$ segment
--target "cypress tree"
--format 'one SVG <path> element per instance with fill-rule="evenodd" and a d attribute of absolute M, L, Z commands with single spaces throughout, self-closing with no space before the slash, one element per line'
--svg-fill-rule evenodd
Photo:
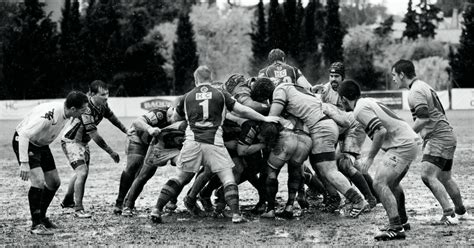
<path fill-rule="evenodd" d="M 50 15 L 45 14 L 42 7 L 44 5 L 35 0 L 25 0 L 24 4 L 15 16 L 15 20 L 13 24 L 6 27 L 5 38 L 3 42 L 3 51 L 4 55 L 3 68 L 4 77 L 7 88 L 10 93 L 10 97 L 17 99 L 51 98 L 57 96 L 60 82 L 56 76 L 58 63 L 56 47 L 58 42 L 56 28 L 56 24 L 51 21 Z"/>
<path fill-rule="evenodd" d="M 465 88 L 473 88 L 474 86 L 473 77 L 474 79 L 474 59 L 472 55 L 474 54 L 474 0 L 468 0 L 465 5 L 464 10 L 463 17 L 464 19 L 462 31 L 460 39 L 460 45 L 456 54 L 452 55 L 450 59 L 450 64 L 452 68 L 452 74 L 454 82 L 454 86 Z"/>
<path fill-rule="evenodd" d="M 419 34 L 420 34 L 420 31 L 417 20 L 417 15 L 416 11 L 412 8 L 412 0 L 409 0 L 408 5 L 407 11 L 402 22 L 406 23 L 406 26 L 404 32 L 403 30 L 402 38 L 407 37 L 408 39 L 415 40 L 417 39 Z"/>
<path fill-rule="evenodd" d="M 198 61 L 197 48 L 194 36 L 193 26 L 190 20 L 188 11 L 182 11 L 179 16 L 176 34 L 178 39 L 174 42 L 173 57 L 174 77 L 173 94 L 183 94 L 193 87 L 194 83 L 193 74 L 194 70 L 198 68 Z"/>
<path fill-rule="evenodd" d="M 438 22 L 443 20 L 443 18 L 442 17 L 438 17 L 438 15 L 441 10 L 436 5 L 430 4 L 427 3 L 427 0 L 421 0 L 420 4 L 418 5 L 421 11 L 419 15 L 419 21 L 420 35 L 425 38 L 434 38 L 436 34 L 435 30 L 436 26 L 433 22 Z"/>
<path fill-rule="evenodd" d="M 257 75 L 258 71 L 264 64 L 266 60 L 266 57 L 269 51 L 267 40 L 267 36 L 265 15 L 265 11 L 264 7 L 263 0 L 260 0 L 257 6 L 256 15 L 257 20 L 252 23 L 252 31 L 251 35 L 252 45 L 252 50 L 253 56 L 251 61 L 252 65 L 250 75 Z"/>
<path fill-rule="evenodd" d="M 325 32 L 323 46 L 323 53 L 326 64 L 328 65 L 331 63 L 338 61 L 343 61 L 343 39 L 347 31 L 345 29 L 340 21 L 339 16 L 339 0 L 327 0 L 326 10 L 327 14 L 325 28 L 324 27 Z"/>
<path fill-rule="evenodd" d="M 270 49 L 279 48 L 286 52 L 288 51 L 287 36 L 286 20 L 284 16 L 283 11 L 278 2 L 278 0 L 270 0 L 269 14 L 268 19 L 268 42 L 270 46 Z"/>

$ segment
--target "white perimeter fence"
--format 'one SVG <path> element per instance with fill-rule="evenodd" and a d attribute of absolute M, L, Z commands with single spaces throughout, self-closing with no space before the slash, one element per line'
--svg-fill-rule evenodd
<path fill-rule="evenodd" d="M 158 96 L 156 97 L 110 97 L 108 101 L 110 107 L 118 117 L 135 117 L 140 115 L 155 107 L 160 106 L 169 105 L 177 96 Z M 62 101 L 62 99 L 42 99 L 38 100 L 6 100 L 0 101 L 0 120 L 9 120 L 22 119 L 28 112 L 33 107 L 44 102 L 55 101 Z M 441 91 L 437 92 L 440 99 L 445 109 L 463 110 L 468 109 L 474 109 L 474 88 L 472 89 L 452 89 L 451 94 L 451 103 L 448 91 Z M 401 109 L 408 110 L 407 95 L 408 91 L 372 91 L 363 93 L 364 96 L 375 98 L 394 109 Z"/>

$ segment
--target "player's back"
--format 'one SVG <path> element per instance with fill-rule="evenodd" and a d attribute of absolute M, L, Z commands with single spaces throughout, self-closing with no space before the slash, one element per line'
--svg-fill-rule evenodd
<path fill-rule="evenodd" d="M 443 105 L 442 104 L 433 88 L 426 83 L 420 80 L 415 80 L 411 86 L 408 97 L 408 101 L 411 112 L 414 120 L 416 119 L 417 113 L 422 107 L 427 107 L 429 116 L 426 117 L 429 118 L 429 122 L 427 124 L 420 133 L 422 137 L 424 137 L 429 134 L 435 132 L 452 131 L 452 128 L 449 123 L 446 117 Z"/>
<path fill-rule="evenodd" d="M 222 130 L 221 126 L 225 118 L 226 109 L 232 110 L 235 103 L 235 101 L 227 92 L 216 89 L 209 84 L 203 84 L 196 87 L 185 95 L 183 99 L 178 106 L 177 110 L 180 115 L 184 115 L 188 123 L 188 127 L 186 131 L 186 138 L 200 142 L 218 145 L 223 145 L 222 134 Z"/>
<path fill-rule="evenodd" d="M 290 83 L 284 83 L 276 87 L 273 94 L 273 102 L 281 104 L 284 106 L 286 111 L 296 117 L 302 120 L 307 127 L 309 128 L 310 132 L 316 125 L 324 116 L 322 109 L 322 103 L 319 97 L 317 97 L 313 94 L 307 90 L 301 87 L 294 85 Z"/>
<path fill-rule="evenodd" d="M 301 74 L 298 69 L 295 68 L 285 63 L 281 62 L 276 62 L 263 69 L 259 71 L 259 77 L 267 77 L 271 79 L 275 84 L 276 85 L 283 83 L 289 83 L 296 84 L 298 79 Z"/>
<path fill-rule="evenodd" d="M 357 120 L 364 126 L 368 136 L 372 139 L 375 131 L 380 124 L 384 127 L 387 131 L 382 147 L 385 150 L 390 148 L 401 147 L 408 145 L 412 145 L 416 140 L 418 136 L 412 129 L 408 123 L 401 118 L 389 108 L 373 99 L 369 98 L 362 98 L 358 100 L 354 110 L 354 114 Z"/>

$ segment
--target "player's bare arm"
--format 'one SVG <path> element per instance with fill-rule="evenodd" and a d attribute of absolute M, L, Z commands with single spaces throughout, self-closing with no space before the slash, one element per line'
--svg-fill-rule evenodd
<path fill-rule="evenodd" d="M 415 132 L 418 133 L 430 122 L 429 118 L 420 118 L 418 116 L 414 122 L 414 125 L 412 127 Z"/>
<path fill-rule="evenodd" d="M 128 130 L 127 129 L 119 119 L 113 114 L 111 116 L 107 118 L 112 124 L 118 128 L 124 133 L 126 134 Z"/>
<path fill-rule="evenodd" d="M 264 116 L 249 107 L 243 105 L 237 102 L 235 102 L 235 104 L 233 108 L 233 112 L 237 113 L 240 116 L 249 119 L 259 121 L 269 122 L 273 122 L 275 123 L 279 121 L 279 117 L 275 116 Z"/>
<path fill-rule="evenodd" d="M 120 160 L 119 155 L 108 146 L 105 141 L 99 134 L 96 130 L 89 133 L 90 137 L 94 140 L 94 142 L 111 156 L 114 161 L 114 162 L 118 163 Z"/>
<path fill-rule="evenodd" d="M 284 109 L 284 106 L 282 104 L 276 103 L 272 103 L 269 114 L 269 116 L 280 116 Z"/>
<path fill-rule="evenodd" d="M 372 164 L 375 157 L 379 151 L 382 146 L 383 142 L 384 142 L 387 131 L 383 126 L 379 126 L 374 132 L 372 142 L 372 144 L 367 156 L 366 160 L 363 162 L 362 167 L 363 173 L 367 173 L 369 169 Z"/>
<path fill-rule="evenodd" d="M 240 125 L 241 126 L 246 120 L 247 122 L 247 119 L 239 117 L 229 112 L 227 112 L 226 115 L 226 119 L 227 119 L 236 123 Z"/>
<path fill-rule="evenodd" d="M 248 95 L 243 95 L 238 98 L 238 102 L 253 109 L 259 113 L 264 115 L 268 113 L 269 109 L 269 105 L 264 103 L 261 103 L 257 101 L 255 101 Z"/>
<path fill-rule="evenodd" d="M 237 147 L 237 152 L 239 156 L 247 156 L 255 153 L 265 148 L 265 144 L 261 143 L 249 145 L 239 143 Z"/>
<path fill-rule="evenodd" d="M 153 127 L 148 123 L 143 115 L 133 121 L 132 124 L 137 130 L 142 130 L 148 132 L 149 135 L 153 136 L 157 136 L 161 131 L 161 129 L 157 127 Z"/>
<path fill-rule="evenodd" d="M 345 116 L 339 112 L 339 111 L 337 108 L 333 108 L 327 104 L 323 104 L 323 113 L 330 118 L 336 122 L 336 124 L 342 127 L 346 128 L 350 126 L 350 122 L 348 118 L 345 118 Z"/>

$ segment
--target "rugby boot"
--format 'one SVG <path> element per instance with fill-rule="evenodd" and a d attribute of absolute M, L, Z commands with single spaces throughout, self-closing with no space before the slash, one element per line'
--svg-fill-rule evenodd
<path fill-rule="evenodd" d="M 90 218 L 92 217 L 91 214 L 88 213 L 83 210 L 78 210 L 74 212 L 74 217 L 79 218 Z"/>
<path fill-rule="evenodd" d="M 34 226 L 33 226 L 30 231 L 31 234 L 42 235 L 53 235 L 54 233 L 46 228 L 44 225 L 45 224 L 38 224 Z"/>
<path fill-rule="evenodd" d="M 441 219 L 440 220 L 441 224 L 447 225 L 448 226 L 457 225 L 459 222 L 459 220 L 456 216 L 454 212 L 452 214 L 448 215 L 443 215 Z"/>
<path fill-rule="evenodd" d="M 270 219 L 275 218 L 275 210 L 268 210 L 268 211 L 262 214 L 261 217 L 264 218 L 268 218 Z"/>
<path fill-rule="evenodd" d="M 62 201 L 60 204 L 61 207 L 64 208 L 73 208 L 75 207 L 75 203 L 74 201 L 70 202 Z"/>
<path fill-rule="evenodd" d="M 127 207 L 125 207 L 122 211 L 121 216 L 127 217 L 131 217 L 133 216 L 133 212 L 131 208 Z"/>
<path fill-rule="evenodd" d="M 402 228 L 398 230 L 397 230 L 390 228 L 389 229 L 385 231 L 380 233 L 374 237 L 376 241 L 384 241 L 400 239 L 405 239 L 406 237 L 406 235 L 404 229 Z"/>
<path fill-rule="evenodd" d="M 214 206 L 213 206 L 210 198 L 203 197 L 200 195 L 198 195 L 198 198 L 201 203 L 201 204 L 203 207 L 205 212 L 213 212 L 214 210 Z"/>
<path fill-rule="evenodd" d="M 122 205 L 117 204 L 114 206 L 113 213 L 116 215 L 121 215 L 122 213 L 122 207 L 123 209 Z"/>
<path fill-rule="evenodd" d="M 266 203 L 264 202 L 258 202 L 251 211 L 252 214 L 261 214 L 265 212 L 266 207 Z"/>
<path fill-rule="evenodd" d="M 183 199 L 183 202 L 187 210 L 192 214 L 196 216 L 200 216 L 203 214 L 203 210 L 198 206 L 195 199 L 194 200 L 187 196 Z"/>
<path fill-rule="evenodd" d="M 167 203 L 165 207 L 167 209 L 165 210 L 171 211 L 171 212 L 176 210 L 177 208 L 177 204 L 170 201 L 170 202 Z"/>
<path fill-rule="evenodd" d="M 353 204 L 351 209 L 349 213 L 349 216 L 353 218 L 357 218 L 365 209 L 365 208 L 369 207 L 369 203 L 367 201 L 363 200 L 361 202 Z"/>
<path fill-rule="evenodd" d="M 150 218 L 153 223 L 163 223 L 162 218 L 162 214 L 157 208 L 153 208 L 151 213 L 150 214 Z"/>
<path fill-rule="evenodd" d="M 460 215 L 456 214 L 456 218 L 460 221 L 474 221 L 474 217 L 472 216 L 466 211 L 464 214 Z"/>
<path fill-rule="evenodd" d="M 57 229 L 58 227 L 57 225 L 52 222 L 49 218 L 46 217 L 41 220 L 41 224 L 43 224 L 46 228 L 51 229 Z"/>
<path fill-rule="evenodd" d="M 242 214 L 233 214 L 232 217 L 232 223 L 234 223 L 235 224 L 248 222 L 248 221 L 245 217 L 244 218 Z"/>
<path fill-rule="evenodd" d="M 411 227 L 409 223 L 407 222 L 403 224 L 402 225 L 403 229 L 406 231 L 412 230 L 411 229 Z M 388 231 L 390 228 L 390 227 L 388 224 L 387 226 L 385 226 L 381 228 L 378 229 L 382 232 Z"/>

